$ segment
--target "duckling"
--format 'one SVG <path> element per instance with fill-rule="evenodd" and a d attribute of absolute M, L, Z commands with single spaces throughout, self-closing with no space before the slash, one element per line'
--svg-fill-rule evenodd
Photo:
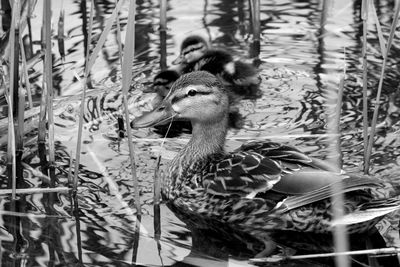
<path fill-rule="evenodd" d="M 217 76 L 229 90 L 238 95 L 241 95 L 250 98 L 257 98 L 261 96 L 259 88 L 260 80 L 257 70 L 253 65 L 245 63 L 241 61 L 235 60 L 231 54 L 224 50 L 218 49 L 211 49 L 208 43 L 202 37 L 195 35 L 188 37 L 182 42 L 180 56 L 172 64 L 180 64 L 181 73 L 187 73 L 200 70 L 207 71 Z"/>
<path fill-rule="evenodd" d="M 260 255 L 270 255 L 277 246 L 271 239 L 273 231 L 291 231 L 307 233 L 329 233 L 338 225 L 346 226 L 349 234 L 368 232 L 385 214 L 400 208 L 400 200 L 390 197 L 381 190 L 384 183 L 377 179 L 361 175 L 338 172 L 328 164 L 310 157 L 296 148 L 270 141 L 252 141 L 229 153 L 224 150 L 224 146 L 227 132 L 229 103 L 227 90 L 218 78 L 206 71 L 195 71 L 181 76 L 173 85 L 170 92 L 158 108 L 146 116 L 140 118 L 132 123 L 135 128 L 149 127 L 172 117 L 190 120 L 193 129 L 191 139 L 178 153 L 170 164 L 167 175 L 163 177 L 162 188 L 162 196 L 168 207 L 172 210 L 183 220 L 189 220 L 193 226 L 205 221 L 215 232 L 220 224 L 229 227 L 233 234 L 237 231 L 247 234 L 265 243 L 265 248 Z M 334 189 L 339 185 L 344 198 L 344 210 L 346 214 L 340 218 L 334 219 L 333 215 L 331 197 L 337 193 Z"/>
<path fill-rule="evenodd" d="M 174 82 L 178 79 L 180 75 L 177 71 L 171 69 L 167 69 L 158 73 L 154 78 L 153 81 L 153 89 L 160 97 L 164 98 L 168 94 L 171 87 Z"/>

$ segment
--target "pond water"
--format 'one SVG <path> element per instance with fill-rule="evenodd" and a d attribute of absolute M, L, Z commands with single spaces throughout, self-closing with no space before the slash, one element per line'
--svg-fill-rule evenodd
<path fill-rule="evenodd" d="M 0 197 L 0 266 L 249 266 L 248 257 L 241 255 L 241 249 L 226 251 L 220 243 L 208 238 L 202 246 L 193 241 L 191 231 L 165 206 L 161 204 L 161 236 L 159 242 L 154 238 L 153 179 L 157 156 L 162 155 L 161 168 L 165 168 L 169 161 L 191 136 L 186 133 L 165 140 L 165 145 L 161 146 L 162 139 L 152 128 L 133 131 L 142 210 L 141 225 L 137 224 L 127 138 L 118 138 L 117 117 L 122 114 L 120 93 L 121 79 L 116 28 L 114 26 L 90 73 L 92 88 L 87 96 L 79 176 L 78 211 L 74 211 L 69 193 L 21 195 L 14 210 L 8 196 Z M 242 129 L 233 129 L 228 132 L 227 150 L 234 149 L 246 140 L 257 139 L 269 139 L 293 145 L 313 156 L 339 163 L 347 170 L 361 173 L 363 156 L 362 127 L 362 40 L 361 1 L 275 1 L 261 0 L 261 49 L 257 63 L 260 72 L 262 97 L 256 100 L 242 100 L 238 105 L 244 119 Z M 66 186 L 70 158 L 75 157 L 81 85 L 73 76 L 83 70 L 85 42 L 82 27 L 82 10 L 87 9 L 79 0 L 52 1 L 53 55 L 54 64 L 55 112 L 56 171 L 59 183 Z M 180 42 L 190 34 L 200 34 L 207 37 L 214 46 L 226 48 L 236 57 L 252 63 L 249 53 L 252 38 L 247 1 L 215 0 L 168 0 L 167 65 L 171 64 L 179 52 Z M 396 183 L 400 181 L 400 92 L 398 88 L 400 75 L 398 61 L 400 50 L 398 31 L 392 47 L 381 99 L 378 131 L 373 156 L 371 174 Z M 139 1 L 137 3 L 136 30 L 136 55 L 134 61 L 134 83 L 129 100 L 132 119 L 150 108 L 153 95 L 141 92 L 149 87 L 154 76 L 160 70 L 159 1 Z M 38 106 L 26 113 L 24 163 L 25 187 L 39 187 L 49 181 L 40 171 L 37 143 Z M 376 29 L 370 20 L 368 27 L 368 55 L 369 115 L 371 119 L 382 61 Z M 6 158 L 7 124 L 5 101 L 1 97 L 2 108 L 0 116 L 0 176 L 1 188 L 7 188 Z M 397 213 L 377 225 L 388 246 L 400 246 Z M 95 7 L 94 38 L 96 41 L 115 5 L 113 1 L 97 0 Z M 380 1 L 376 7 L 385 37 L 388 38 L 395 1 Z M 43 1 L 38 0 L 32 18 L 33 55 L 40 50 L 40 31 Z M 330 134 L 330 122 L 336 122 L 339 82 L 345 70 L 342 112 L 340 116 L 340 136 Z M 60 56 L 56 33 L 60 10 L 65 10 L 65 58 Z M 29 70 L 34 92 L 40 93 L 42 85 L 42 63 L 37 63 Z M 281 266 L 317 266 L 331 263 L 288 261 Z M 128 5 L 125 3 L 120 13 L 122 36 L 124 40 Z M 26 216 L 13 216 L 12 210 L 22 212 Z M 7 21 L 7 16 L 3 14 L 3 28 Z"/>

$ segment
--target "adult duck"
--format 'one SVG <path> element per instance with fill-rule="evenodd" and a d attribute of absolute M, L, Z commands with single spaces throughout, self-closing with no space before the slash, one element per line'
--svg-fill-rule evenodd
<path fill-rule="evenodd" d="M 330 165 L 308 156 L 295 148 L 274 142 L 264 141 L 256 141 L 244 144 L 238 149 L 230 153 L 224 152 L 224 145 L 227 132 L 228 111 L 229 107 L 227 90 L 215 76 L 207 72 L 201 71 L 183 75 L 173 85 L 170 92 L 159 107 L 151 113 L 133 122 L 133 126 L 138 128 L 151 126 L 171 117 L 183 118 L 191 121 L 193 129 L 191 139 L 172 161 L 168 173 L 163 180 L 162 195 L 168 206 L 173 210 L 196 222 L 202 220 L 210 222 L 210 226 L 215 225 L 224 225 L 253 236 L 266 244 L 263 255 L 271 253 L 274 247 L 270 233 L 274 231 L 291 231 L 315 233 L 328 233 L 337 225 L 346 225 L 349 233 L 362 233 L 368 231 L 386 214 L 399 208 L 400 204 L 399 200 L 390 198 L 382 192 L 383 181 L 363 176 L 336 172 Z M 345 199 L 344 209 L 346 216 L 333 220 L 331 196 L 338 194 L 332 189 L 340 185 Z"/>
<path fill-rule="evenodd" d="M 260 80 L 257 69 L 252 65 L 238 60 L 234 60 L 233 56 L 227 51 L 220 49 L 213 49 L 204 38 L 196 35 L 186 37 L 181 45 L 180 56 L 172 64 L 180 64 L 181 73 L 186 73 L 203 70 L 213 74 L 220 78 L 225 87 L 236 94 L 244 96 L 248 98 L 257 98 L 261 95 L 259 88 Z"/>
<path fill-rule="evenodd" d="M 154 76 L 153 81 L 153 85 L 150 92 L 154 92 L 157 93 L 157 98 L 154 102 L 160 103 L 166 96 L 169 92 L 172 85 L 179 77 L 179 73 L 175 70 L 171 69 L 167 69 L 159 72 Z M 161 136 L 174 137 L 179 136 L 180 133 L 185 132 L 191 131 L 191 124 L 186 120 L 174 120 L 170 126 L 171 121 L 166 120 L 165 122 L 156 126 L 156 133 L 163 135 Z M 229 128 L 239 129 L 242 128 L 244 120 L 238 109 L 235 105 L 234 100 L 231 95 L 230 102 L 230 107 L 228 117 L 228 124 Z"/>

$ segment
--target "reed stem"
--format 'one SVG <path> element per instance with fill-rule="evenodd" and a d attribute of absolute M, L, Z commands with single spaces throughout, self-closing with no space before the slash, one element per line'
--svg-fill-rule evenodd
<path fill-rule="evenodd" d="M 89 25 L 87 46 L 85 50 L 86 51 L 85 70 L 83 83 L 83 87 L 81 97 L 81 101 L 79 118 L 78 131 L 77 143 L 75 161 L 75 166 L 73 184 L 73 197 L 77 200 L 75 197 L 78 185 L 78 179 L 80 159 L 82 140 L 83 121 L 83 117 L 85 105 L 85 101 L 87 85 L 87 79 L 90 72 L 89 63 L 89 57 L 90 45 L 92 36 L 94 5 L 93 1 L 91 1 L 90 16 L 90 20 Z"/>
<path fill-rule="evenodd" d="M 87 69 L 91 69 L 100 51 L 100 50 L 105 42 L 108 35 L 117 16 L 117 15 L 121 8 L 124 1 L 118 1 L 110 17 L 109 17 L 103 30 L 96 45 L 91 54 L 89 60 L 87 67 Z"/>
<path fill-rule="evenodd" d="M 367 73 L 368 75 L 367 66 L 368 63 L 367 58 L 367 32 L 368 10 L 368 6 L 369 0 L 362 0 L 362 8 L 361 12 L 363 24 L 363 44 L 362 48 L 363 66 L 363 127 L 364 161 L 364 173 L 367 174 L 368 170 L 367 158 L 368 136 L 368 97 L 367 93 L 368 87 Z"/>
<path fill-rule="evenodd" d="M 344 63 L 344 71 L 340 78 L 339 86 L 337 96 L 337 100 L 335 112 L 336 118 L 328 123 L 328 133 L 335 137 L 330 138 L 330 143 L 335 145 L 331 146 L 330 157 L 334 159 L 334 165 L 338 173 L 340 172 L 341 166 L 340 140 L 339 136 L 340 132 L 340 119 L 342 103 L 342 99 L 344 87 L 344 82 L 346 71 L 346 66 Z M 333 233 L 335 251 L 340 252 L 347 251 L 349 248 L 349 244 L 347 232 L 345 226 L 338 226 L 334 228 Z M 333 216 L 334 220 L 343 216 L 344 216 L 344 197 L 342 193 L 342 184 L 335 184 L 333 191 L 338 193 L 332 196 L 332 204 Z M 335 258 L 336 266 L 350 266 L 349 258 L 345 255 L 337 255 Z"/>
<path fill-rule="evenodd" d="M 21 158 L 17 152 L 16 147 L 21 150 L 22 143 L 21 145 L 22 138 L 19 131 L 18 123 L 20 119 L 19 110 L 19 48 L 19 37 L 20 11 L 20 5 L 19 1 L 14 1 L 12 7 L 12 16 L 10 32 L 10 45 L 11 49 L 10 54 L 10 76 L 8 100 L 9 112 L 9 133 L 8 138 L 9 142 L 8 147 L 8 165 L 9 169 L 8 173 L 11 174 L 12 201 L 16 199 L 16 194 L 15 194 L 17 183 L 17 178 L 23 179 L 17 175 L 22 173 L 17 167 L 17 161 Z"/>
<path fill-rule="evenodd" d="M 54 193 L 68 193 L 71 189 L 67 187 L 57 187 L 55 188 L 19 188 L 14 191 L 15 194 L 35 194 Z M 13 190 L 7 189 L 0 189 L 0 196 L 6 195 L 13 194 Z M 86 190 L 84 188 L 83 188 L 78 189 L 82 191 Z"/>
<path fill-rule="evenodd" d="M 55 186 L 55 157 L 54 126 L 53 101 L 54 89 L 53 91 L 52 62 L 51 29 L 51 0 L 47 0 L 44 2 L 45 8 L 44 6 L 45 11 L 44 15 L 45 19 L 44 29 L 45 35 L 45 60 L 44 65 L 45 81 L 45 85 L 47 88 L 47 93 L 48 125 L 48 135 L 49 145 L 48 149 L 49 153 L 49 168 L 50 186 L 53 187 Z"/>
<path fill-rule="evenodd" d="M 14 119 L 12 110 L 13 110 L 11 97 L 8 95 L 7 91 L 5 91 L 5 95 L 8 106 L 8 127 L 9 131 L 8 132 L 7 155 L 7 161 L 8 177 L 10 178 L 9 187 L 11 187 L 11 194 L 12 200 L 16 200 L 16 157 L 15 142 Z"/>
<path fill-rule="evenodd" d="M 160 0 L 160 68 L 162 71 L 166 69 L 167 69 L 167 50 L 166 48 L 167 44 L 166 40 L 167 34 L 166 35 L 167 27 L 166 25 L 167 21 L 167 0 Z"/>
<path fill-rule="evenodd" d="M 65 61 L 65 53 L 64 34 L 64 21 L 65 13 L 63 9 L 59 11 L 60 12 L 58 24 L 57 40 L 59 53 L 61 57 L 62 60 Z"/>
<path fill-rule="evenodd" d="M 394 14 L 391 28 L 387 44 L 386 51 L 384 55 L 382 65 L 380 77 L 377 93 L 371 126 L 371 130 L 367 149 L 366 158 L 364 169 L 364 173 L 368 173 L 370 163 L 370 159 L 374 142 L 374 137 L 376 130 L 377 120 L 379 111 L 380 101 L 383 83 L 383 80 L 385 76 L 385 70 L 390 50 L 393 40 L 396 29 L 397 23 L 399 17 L 400 9 L 400 5 L 396 5 L 396 8 Z"/>
<path fill-rule="evenodd" d="M 116 15 L 116 22 L 117 34 L 117 38 L 118 52 L 121 68 L 123 63 L 122 54 L 123 53 L 122 42 L 121 34 L 120 19 L 119 12 L 117 12 Z M 116 4 L 118 1 L 119 0 L 116 0 Z"/>
<path fill-rule="evenodd" d="M 251 9 L 252 17 L 251 15 L 252 20 L 253 34 L 253 42 L 251 47 L 250 56 L 251 57 L 259 57 L 260 49 L 260 0 L 250 0 L 251 5 Z"/>
<path fill-rule="evenodd" d="M 140 195 L 138 178 L 136 174 L 136 167 L 134 154 L 134 150 L 131 131 L 127 96 L 129 91 L 132 78 L 133 60 L 134 56 L 135 32 L 135 21 L 136 5 L 135 1 L 130 1 L 127 28 L 127 32 L 125 40 L 125 45 L 123 58 L 122 73 L 122 85 L 123 99 L 125 115 L 125 120 L 128 139 L 132 176 L 134 184 L 135 194 L 135 203 L 137 211 L 137 215 L 140 216 L 141 214 Z"/>
<path fill-rule="evenodd" d="M 23 44 L 22 35 L 19 35 L 19 39 L 22 63 L 22 70 L 24 78 L 26 91 L 28 98 L 29 108 L 33 108 L 33 103 L 32 99 L 31 88 L 29 80 L 28 68 L 27 64 L 26 57 L 25 49 Z"/>
<path fill-rule="evenodd" d="M 38 153 L 42 170 L 43 173 L 47 173 L 48 163 L 47 159 L 46 144 L 47 122 L 47 91 L 48 89 L 44 78 L 42 81 L 42 89 L 40 105 L 39 119 L 38 132 Z M 44 25 L 46 24 L 46 16 L 43 16 L 41 31 L 41 45 L 42 51 L 45 51 L 45 29 Z M 46 11 L 45 3 L 43 3 L 43 15 Z"/>
<path fill-rule="evenodd" d="M 256 263 L 271 262 L 275 262 L 285 260 L 294 260 L 309 259 L 318 258 L 331 257 L 335 257 L 339 255 L 351 256 L 360 255 L 370 254 L 371 255 L 384 255 L 400 253 L 400 248 L 381 248 L 379 249 L 372 249 L 362 250 L 350 251 L 338 252 L 326 253 L 312 254 L 304 255 L 282 256 L 276 256 L 264 258 L 258 258 L 250 259 L 251 262 Z"/>

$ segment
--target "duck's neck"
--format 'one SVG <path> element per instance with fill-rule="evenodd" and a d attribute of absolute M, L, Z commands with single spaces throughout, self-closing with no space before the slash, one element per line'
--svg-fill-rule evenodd
<path fill-rule="evenodd" d="M 205 123 L 200 123 L 192 122 L 192 137 L 188 143 L 178 154 L 174 159 L 170 167 L 170 172 L 165 181 L 164 180 L 163 193 L 167 198 L 171 199 L 179 195 L 180 186 L 186 179 L 190 179 L 192 174 L 200 168 L 206 163 L 208 159 L 214 155 L 223 153 L 223 149 L 227 130 L 227 116 L 217 122 L 204 124 Z"/>
<path fill-rule="evenodd" d="M 206 158 L 211 155 L 222 152 L 224 147 L 225 139 L 227 131 L 227 119 L 225 118 L 221 121 L 212 123 L 208 123 L 192 122 L 192 137 L 185 148 L 187 154 L 189 149 L 192 153 L 190 153 L 193 160 L 198 160 Z"/>
<path fill-rule="evenodd" d="M 200 161 L 205 160 L 210 156 L 224 152 L 223 149 L 227 132 L 227 115 L 222 118 L 214 122 L 208 123 L 196 122 L 192 122 L 192 137 L 188 143 L 180 152 L 177 157 L 179 162 L 175 164 L 179 164 L 181 168 L 185 169 L 194 163 Z"/>

